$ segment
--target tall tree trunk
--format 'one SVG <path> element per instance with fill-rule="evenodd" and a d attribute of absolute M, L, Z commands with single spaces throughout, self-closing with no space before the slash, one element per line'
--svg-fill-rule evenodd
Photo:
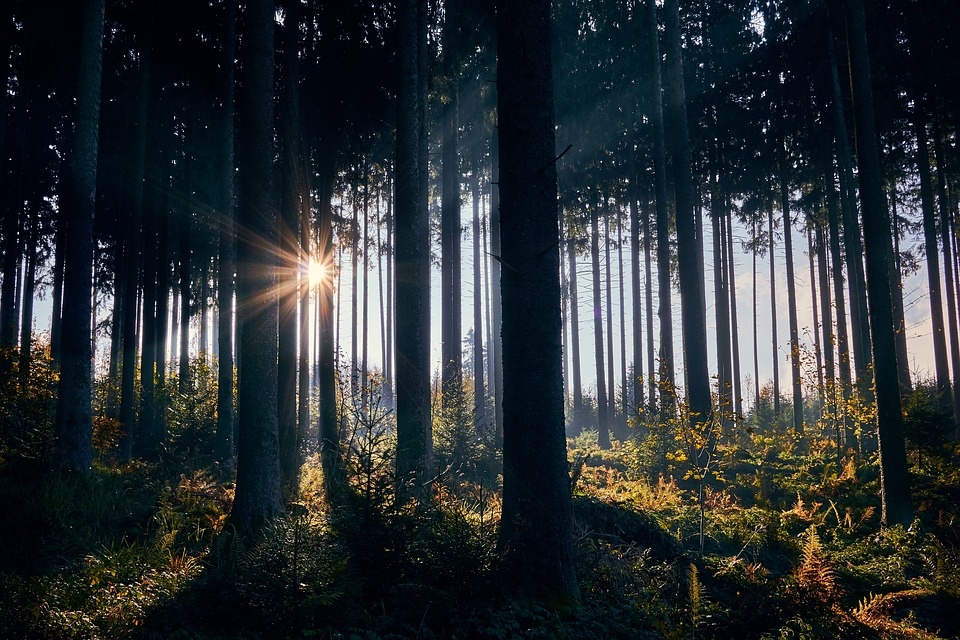
<path fill-rule="evenodd" d="M 835 187 L 832 155 L 828 149 L 825 155 L 825 188 L 827 196 L 827 210 L 830 241 L 830 248 L 833 277 L 833 287 L 837 321 L 836 336 L 840 391 L 840 399 L 842 403 L 840 414 L 843 432 L 843 440 L 848 448 L 856 446 L 856 436 L 850 416 L 849 405 L 853 384 L 850 360 L 843 268 L 843 256 L 840 243 L 839 203 Z"/>
<path fill-rule="evenodd" d="M 610 247 L 609 212 L 605 202 L 603 239 L 604 245 L 604 259 L 605 289 L 606 341 L 607 384 L 608 424 L 615 434 L 617 419 L 616 382 L 614 362 L 613 317 L 612 308 L 613 304 L 612 285 L 612 276 L 610 254 Z"/>
<path fill-rule="evenodd" d="M 572 236 L 566 241 L 568 256 L 571 336 L 571 381 L 573 397 L 572 422 L 575 432 L 579 432 L 584 427 L 584 414 L 580 352 L 579 320 L 576 254 L 576 241 Z M 572 230 L 567 231 L 572 234 Z"/>
<path fill-rule="evenodd" d="M 429 496 L 428 485 L 433 464 L 429 358 L 430 336 L 430 259 L 429 218 L 424 202 L 426 183 L 426 160 L 422 146 L 425 141 L 425 80 L 426 34 L 422 24 L 426 19 L 425 0 L 403 0 L 398 5 L 397 19 L 400 56 L 400 86 L 398 92 L 397 107 L 395 224 L 396 228 L 396 298 L 397 436 L 397 465 L 398 491 L 401 502 L 409 496 L 424 501 Z"/>
<path fill-rule="evenodd" d="M 441 326 L 442 348 L 441 376 L 443 396 L 446 403 L 459 394 L 462 382 L 461 313 L 461 245 L 460 222 L 460 170 L 458 152 L 459 67 L 458 52 L 459 46 L 458 0 L 445 0 L 444 7 L 446 12 L 443 28 L 443 67 L 445 100 L 442 109 L 442 148 L 441 257 Z"/>
<path fill-rule="evenodd" d="M 697 231 L 697 217 L 694 210 L 691 151 L 689 138 L 683 68 L 679 0 L 666 0 L 664 5 L 667 55 L 667 98 L 673 154 L 674 181 L 676 194 L 676 215 L 678 270 L 680 287 L 687 400 L 690 426 L 697 430 L 710 416 L 712 404 L 707 354 L 705 299 L 702 253 Z"/>
<path fill-rule="evenodd" d="M 91 359 L 92 355 L 91 302 L 94 241 L 94 223 L 103 45 L 105 0 L 87 0 L 84 6 L 77 93 L 76 113 L 71 162 L 66 176 L 63 205 L 70 213 L 70 241 L 67 245 L 63 314 L 72 320 L 63 326 L 61 350 L 61 367 L 56 420 L 57 465 L 63 470 L 88 474 L 92 465 Z"/>
<path fill-rule="evenodd" d="M 37 261 L 38 220 L 39 212 L 35 211 L 28 214 L 29 226 L 27 241 L 24 247 L 26 254 L 26 270 L 23 289 L 23 300 L 20 325 L 21 331 L 20 343 L 19 374 L 21 387 L 25 389 L 29 381 L 30 368 L 31 362 L 34 295 L 36 280 Z M 114 377 L 109 377 L 110 387 L 113 388 Z M 108 404 L 108 409 L 112 409 L 113 405 Z M 111 364 L 115 359 L 111 357 Z"/>
<path fill-rule="evenodd" d="M 491 140 L 491 174 L 490 219 L 491 268 L 493 337 L 492 343 L 493 351 L 494 374 L 493 378 L 495 409 L 495 426 L 496 442 L 503 443 L 503 398 L 502 327 L 501 262 L 501 246 L 499 184 L 499 133 L 495 130 Z"/>
<path fill-rule="evenodd" d="M 278 141 L 281 149 L 280 162 L 280 213 L 278 220 L 280 267 L 277 274 L 279 301 L 278 374 L 278 436 L 282 493 L 286 501 L 296 500 L 299 489 L 300 458 L 297 413 L 298 317 L 298 309 L 300 250 L 299 231 L 301 199 L 308 194 L 301 193 L 299 173 L 302 167 L 300 138 L 301 134 L 299 107 L 299 68 L 298 64 L 300 24 L 299 13 L 300 0 L 284 2 L 287 15 L 282 31 L 282 92 L 279 107 L 281 111 Z"/>
<path fill-rule="evenodd" d="M 234 469 L 234 435 L 235 429 L 234 394 L 234 305 L 236 257 L 235 252 L 234 208 L 234 98 L 236 31 L 236 0 L 225 0 L 226 11 L 222 57 L 223 73 L 221 91 L 221 105 L 218 115 L 219 151 L 219 235 L 218 239 L 219 265 L 217 303 L 221 320 L 218 327 L 219 356 L 217 378 L 218 384 L 215 456 L 224 466 L 227 478 L 231 476 Z"/>
<path fill-rule="evenodd" d="M 619 417 L 616 424 L 619 439 L 625 442 L 629 434 L 627 427 L 629 384 L 626 357 L 627 346 L 626 341 L 626 327 L 625 304 L 623 249 L 623 218 L 618 218 L 617 228 L 618 232 L 617 243 L 618 269 L 619 309 L 620 339 L 620 362 L 621 384 L 621 404 Z M 642 326 L 638 323 L 633 330 L 640 335 Z M 639 306 L 639 298 L 635 303 Z"/>
<path fill-rule="evenodd" d="M 656 405 L 656 393 L 658 386 L 658 377 L 655 372 L 656 354 L 654 346 L 653 299 L 654 284 L 652 274 L 650 213 L 649 200 L 646 196 L 642 208 L 644 241 L 645 284 L 646 298 L 647 375 L 648 393 L 647 397 L 650 410 L 654 412 Z"/>
<path fill-rule="evenodd" d="M 598 210 L 594 207 L 591 213 L 591 250 L 593 297 L 593 308 L 596 376 L 597 384 L 598 441 L 601 448 L 608 449 L 611 445 L 610 440 L 607 395 L 604 366 L 603 333 L 603 305 L 601 293 L 601 276 L 600 272 Z"/>
<path fill-rule="evenodd" d="M 814 349 L 817 383 L 817 389 L 818 399 L 822 402 L 824 398 L 824 382 L 823 359 L 820 336 L 821 325 L 820 320 L 820 297 L 817 290 L 818 284 L 814 264 L 815 248 L 813 242 L 812 230 L 808 222 L 806 230 L 808 265 L 808 274 L 811 290 L 811 307 L 813 318 L 813 329 L 812 334 L 814 341 Z M 824 295 L 829 294 L 828 290 Z"/>
<path fill-rule="evenodd" d="M 909 360 L 906 336 L 906 326 L 904 316 L 902 273 L 900 254 L 900 224 L 897 209 L 897 201 L 896 186 L 891 184 L 890 203 L 891 227 L 893 243 L 888 243 L 890 248 L 888 257 L 891 267 L 888 271 L 889 284 L 893 308 L 898 370 L 898 377 L 902 392 L 909 392 L 912 387 L 909 369 Z"/>
<path fill-rule="evenodd" d="M 502 264 L 504 388 L 503 506 L 498 547 L 503 585 L 513 592 L 535 597 L 562 608 L 575 607 L 580 600 L 572 560 L 572 508 L 564 433 L 560 306 L 557 198 L 551 58 L 550 0 L 502 1 L 497 6 L 498 48 L 498 94 L 502 211 Z"/>
<path fill-rule="evenodd" d="M 718 149 L 712 148 L 711 155 L 710 213 L 712 225 L 714 300 L 716 312 L 717 378 L 718 413 L 724 425 L 729 425 L 729 417 L 732 407 L 731 347 L 730 342 L 729 307 L 729 296 L 726 263 L 726 240 L 722 222 L 724 215 L 724 198 L 721 190 L 717 164 Z"/>
<path fill-rule="evenodd" d="M 179 312 L 179 389 L 180 393 L 187 393 L 191 389 L 189 353 L 191 306 L 190 276 L 191 256 L 192 210 L 193 198 L 188 197 L 185 207 L 181 209 L 179 219 L 179 301 L 180 305 Z M 166 289 L 160 294 L 166 296 Z"/>
<path fill-rule="evenodd" d="M 815 248 L 817 256 L 817 269 L 819 281 L 819 291 L 820 313 L 822 325 L 822 348 L 824 359 L 825 392 L 828 403 L 832 405 L 832 398 L 836 383 L 836 369 L 834 347 L 836 341 L 833 326 L 833 308 L 830 302 L 837 297 L 830 289 L 826 241 L 822 213 L 814 220 L 815 230 Z"/>
<path fill-rule="evenodd" d="M 797 435 L 802 435 L 804 430 L 803 419 L 803 401 L 801 375 L 801 365 L 794 264 L 793 260 L 789 189 L 789 181 L 783 144 L 781 140 L 779 151 L 780 156 L 779 160 L 781 209 L 783 217 L 784 250 L 786 261 L 786 280 L 788 295 L 788 306 L 790 345 L 792 392 L 793 416 L 793 429 Z"/>
<path fill-rule="evenodd" d="M 935 371 L 939 402 L 942 407 L 953 410 L 950 391 L 951 385 L 947 351 L 942 299 L 936 215 L 934 208 L 928 139 L 925 117 L 921 101 L 917 100 L 915 104 L 914 123 L 917 139 L 917 161 L 920 177 L 922 220 L 926 258 L 934 352 Z"/>
<path fill-rule="evenodd" d="M 474 335 L 473 353 L 474 365 L 474 416 L 475 424 L 480 425 L 484 420 L 485 392 L 484 376 L 483 325 L 483 295 L 481 249 L 480 192 L 480 181 L 479 176 L 475 171 L 472 179 L 473 231 L 473 313 Z"/>
<path fill-rule="evenodd" d="M 661 59 L 659 47 L 659 32 L 657 26 L 656 0 L 646 0 L 648 13 L 648 63 L 653 80 L 651 84 L 652 94 L 651 98 L 654 147 L 654 168 L 655 186 L 658 289 L 658 314 L 660 325 L 660 343 L 658 379 L 661 407 L 669 412 L 676 406 L 674 348 L 673 342 L 672 295 L 670 272 L 671 257 L 670 246 L 670 216 L 668 208 L 666 148 L 662 88 Z"/>
<path fill-rule="evenodd" d="M 243 126 L 239 129 L 238 228 L 245 230 L 237 239 L 238 278 L 237 285 L 238 327 L 240 362 L 238 394 L 238 447 L 236 492 L 230 520 L 242 534 L 255 534 L 281 512 L 281 495 L 278 438 L 277 397 L 277 363 L 278 305 L 276 291 L 276 261 L 273 253 L 278 241 L 272 178 L 273 145 L 274 45 L 274 2 L 267 0 L 249 0 L 245 11 L 242 56 L 243 82 L 240 94 L 240 115 Z"/>
<path fill-rule="evenodd" d="M 848 274 L 848 284 L 850 297 L 851 339 L 853 346 L 856 380 L 860 397 L 867 403 L 872 402 L 873 375 L 871 371 L 872 361 L 870 342 L 870 331 L 863 266 L 863 249 L 860 229 L 857 223 L 857 212 L 855 188 L 852 170 L 852 160 L 840 86 L 832 35 L 828 40 L 832 94 L 831 109 L 839 171 L 840 199 L 844 244 Z"/>
<path fill-rule="evenodd" d="M 885 525 L 901 524 L 907 527 L 913 518 L 903 427 L 899 383 L 897 377 L 897 360 L 893 313 L 888 276 L 888 246 L 891 228 L 883 195 L 876 124 L 873 107 L 872 81 L 863 6 L 862 0 L 848 0 L 851 28 L 850 35 L 851 63 L 857 127 L 857 146 L 861 192 L 865 258 L 874 363 L 880 462 L 882 520 Z"/>
<path fill-rule="evenodd" d="M 742 401 L 740 348 L 739 343 L 739 329 L 736 290 L 736 279 L 733 244 L 732 209 L 728 194 L 725 198 L 725 219 L 726 225 L 725 232 L 727 243 L 727 257 L 726 261 L 729 293 L 730 299 L 730 313 L 732 344 L 733 408 L 738 418 L 744 415 Z"/>
<path fill-rule="evenodd" d="M 773 205 L 772 200 L 768 205 L 768 251 L 770 263 L 769 269 L 771 311 L 772 360 L 774 420 L 779 422 L 780 408 L 779 353 L 777 310 L 775 260 L 775 246 Z"/>
<path fill-rule="evenodd" d="M 627 415 L 631 418 L 637 419 L 643 411 L 644 406 L 643 349 L 642 333 L 641 329 L 643 322 L 641 298 L 640 253 L 640 205 L 639 171 L 636 160 L 637 150 L 635 144 L 631 146 L 629 158 L 630 166 L 629 196 L 630 224 L 631 288 L 633 336 L 632 344 L 633 372 L 632 387 L 633 405 Z"/>
<path fill-rule="evenodd" d="M 938 118 L 934 123 L 934 150 L 937 173 L 937 186 L 938 192 L 940 241 L 943 248 L 944 268 L 944 279 L 947 303 L 947 327 L 950 338 L 950 357 L 953 374 L 952 399 L 957 438 L 960 438 L 960 331 L 958 331 L 958 318 L 956 288 L 956 281 L 953 267 L 954 263 L 951 236 L 950 206 L 947 196 L 947 180 Z"/>

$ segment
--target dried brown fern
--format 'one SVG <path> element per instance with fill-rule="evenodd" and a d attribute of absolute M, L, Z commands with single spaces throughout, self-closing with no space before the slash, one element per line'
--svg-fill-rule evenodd
<path fill-rule="evenodd" d="M 837 601 L 841 593 L 832 567 L 825 557 L 815 526 L 811 525 L 805 533 L 802 551 L 802 560 L 795 573 L 797 584 L 803 596 L 827 604 L 831 604 Z"/>

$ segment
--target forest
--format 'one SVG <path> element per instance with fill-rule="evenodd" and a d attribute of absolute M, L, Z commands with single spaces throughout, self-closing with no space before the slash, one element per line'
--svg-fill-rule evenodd
<path fill-rule="evenodd" d="M 960 637 L 960 22 L 955 0 L 523 0 L 4 0 L 0 19 L 0 637 L 109 639 L 418 638 L 730 639 L 849 638 L 930 640 Z"/>

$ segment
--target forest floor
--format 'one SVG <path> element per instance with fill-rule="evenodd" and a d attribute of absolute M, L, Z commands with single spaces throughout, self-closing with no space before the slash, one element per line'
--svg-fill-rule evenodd
<path fill-rule="evenodd" d="M 300 498 L 257 544 L 244 544 L 228 527 L 233 486 L 218 479 L 216 467 L 177 461 L 119 466 L 100 461 L 90 478 L 50 477 L 36 461 L 0 451 L 0 638 L 165 638 L 199 640 L 223 638 L 596 638 L 892 638 L 960 638 L 960 449 L 951 444 L 912 457 L 911 482 L 917 517 L 910 527 L 881 527 L 876 456 L 846 456 L 839 462 L 831 441 L 814 439 L 805 454 L 769 436 L 729 446 L 712 474 L 683 473 L 663 463 L 659 473 L 650 473 L 650 452 L 638 437 L 602 452 L 589 433 L 569 442 L 574 484 L 576 560 L 583 607 L 567 612 L 504 598 L 496 587 L 495 548 L 499 509 L 496 478 L 476 464 L 447 465 L 430 507 L 416 511 L 395 506 L 386 452 L 390 439 L 350 449 L 351 498 L 334 512 L 327 507 L 318 459 L 310 457 L 303 468 Z M 489 486 L 475 478 L 493 477 Z"/>

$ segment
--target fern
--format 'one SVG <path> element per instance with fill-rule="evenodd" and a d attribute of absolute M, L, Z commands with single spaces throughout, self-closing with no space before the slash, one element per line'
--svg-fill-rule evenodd
<path fill-rule="evenodd" d="M 802 560 L 796 572 L 796 579 L 801 592 L 806 596 L 825 603 L 834 602 L 840 594 L 833 569 L 824 556 L 823 549 L 815 526 L 811 525 L 804 535 L 804 540 L 802 550 Z"/>

